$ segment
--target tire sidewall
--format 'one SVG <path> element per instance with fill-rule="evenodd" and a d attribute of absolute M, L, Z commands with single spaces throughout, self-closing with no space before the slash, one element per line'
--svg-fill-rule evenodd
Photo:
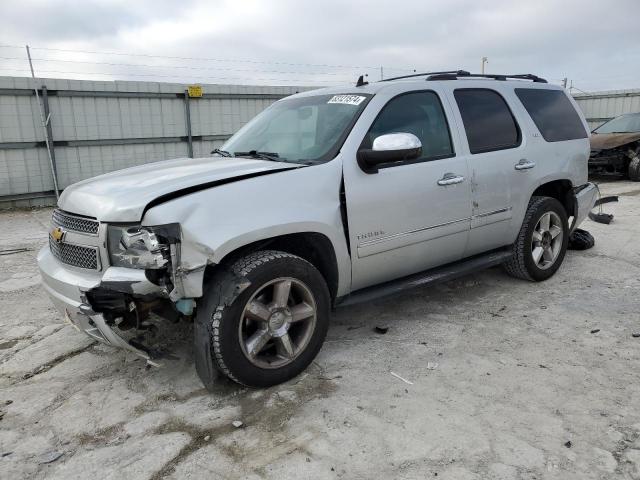
<path fill-rule="evenodd" d="M 330 298 L 327 286 L 322 276 L 311 264 L 300 258 L 292 256 L 276 258 L 253 269 L 245 276 L 252 284 L 239 295 L 231 305 L 223 308 L 218 329 L 218 342 L 213 346 L 218 358 L 222 358 L 224 366 L 233 380 L 248 386 L 263 387 L 278 384 L 293 378 L 307 367 L 319 352 L 327 333 L 330 313 Z M 291 277 L 302 281 L 310 290 L 316 303 L 316 322 L 314 331 L 304 351 L 291 363 L 276 369 L 265 369 L 255 365 L 248 360 L 242 350 L 239 337 L 239 326 L 244 308 L 254 293 L 270 281 L 282 277 Z M 219 307 L 212 315 L 220 312 Z"/>
<path fill-rule="evenodd" d="M 533 280 L 538 281 L 546 280 L 555 274 L 560 267 L 566 254 L 569 239 L 568 222 L 568 218 L 565 209 L 559 201 L 553 198 L 546 198 L 538 204 L 529 224 L 526 226 L 524 261 L 526 269 Z M 546 269 L 541 269 L 535 262 L 531 253 L 530 247 L 532 242 L 533 233 L 538 222 L 543 215 L 548 212 L 555 212 L 560 218 L 563 225 L 563 241 L 561 250 L 554 264 L 550 267 Z"/>

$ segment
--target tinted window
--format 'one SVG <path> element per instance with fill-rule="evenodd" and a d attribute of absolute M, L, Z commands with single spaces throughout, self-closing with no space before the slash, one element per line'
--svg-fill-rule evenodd
<path fill-rule="evenodd" d="M 473 154 L 517 147 L 520 143 L 520 131 L 510 110 L 502 96 L 493 90 L 485 89 L 457 89 L 454 93 L 463 121 L 471 153 Z"/>
<path fill-rule="evenodd" d="M 371 148 L 374 139 L 381 135 L 391 133 L 411 133 L 418 137 L 422 144 L 422 157 L 418 160 L 427 160 L 447 157 L 453 155 L 453 150 L 446 118 L 440 101 L 436 93 L 427 91 L 404 94 L 394 98 L 387 103 L 372 125 L 368 134 L 363 143 L 363 148 Z"/>
<path fill-rule="evenodd" d="M 534 122 L 544 139 L 548 142 L 553 142 L 583 138 L 587 138 L 587 133 L 576 111 L 563 90 L 555 90 L 524 88 L 516 88 L 515 92 Z"/>

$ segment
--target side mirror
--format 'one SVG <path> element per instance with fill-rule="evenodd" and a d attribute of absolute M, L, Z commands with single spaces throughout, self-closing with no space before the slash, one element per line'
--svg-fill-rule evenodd
<path fill-rule="evenodd" d="M 420 157 L 422 153 L 422 145 L 419 139 L 414 135 L 410 133 L 391 133 L 377 137 L 373 142 L 372 149 L 362 149 L 357 152 L 357 159 L 359 164 L 363 171 L 367 173 L 377 173 L 379 165 L 381 164 L 412 160 Z"/>

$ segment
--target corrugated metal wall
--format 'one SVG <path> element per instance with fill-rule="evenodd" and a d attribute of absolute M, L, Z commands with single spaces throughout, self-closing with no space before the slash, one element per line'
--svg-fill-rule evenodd
<path fill-rule="evenodd" d="M 619 90 L 589 93 L 586 94 L 580 93 L 572 95 L 584 113 L 591 129 L 595 128 L 608 120 L 624 113 L 631 113 L 640 112 L 640 89 L 635 89 L 631 90 Z"/>
<path fill-rule="evenodd" d="M 61 189 L 80 180 L 121 168 L 171 158 L 188 156 L 188 147 L 185 85 L 147 82 L 111 82 L 47 79 L 37 80 L 38 87 L 45 86 L 49 104 L 58 182 Z M 16 77 L 0 77 L 0 207 L 50 203 L 50 195 L 54 187 L 36 100 L 31 79 Z M 205 156 L 258 113 L 278 99 L 310 87 L 203 85 L 204 97 L 188 99 L 191 125 L 193 156 Z"/>

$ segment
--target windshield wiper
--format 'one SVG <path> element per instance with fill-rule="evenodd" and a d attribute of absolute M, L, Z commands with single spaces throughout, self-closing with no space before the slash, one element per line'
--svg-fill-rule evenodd
<path fill-rule="evenodd" d="M 238 157 L 249 156 L 247 157 L 257 158 L 270 161 L 274 161 L 278 162 L 287 161 L 283 158 L 280 158 L 278 153 L 272 152 L 264 152 L 253 150 L 246 152 L 235 152 L 235 156 Z"/>
<path fill-rule="evenodd" d="M 217 149 L 212 150 L 211 153 L 212 154 L 217 154 L 223 157 L 232 157 L 232 155 L 230 152 L 216 148 Z"/>

